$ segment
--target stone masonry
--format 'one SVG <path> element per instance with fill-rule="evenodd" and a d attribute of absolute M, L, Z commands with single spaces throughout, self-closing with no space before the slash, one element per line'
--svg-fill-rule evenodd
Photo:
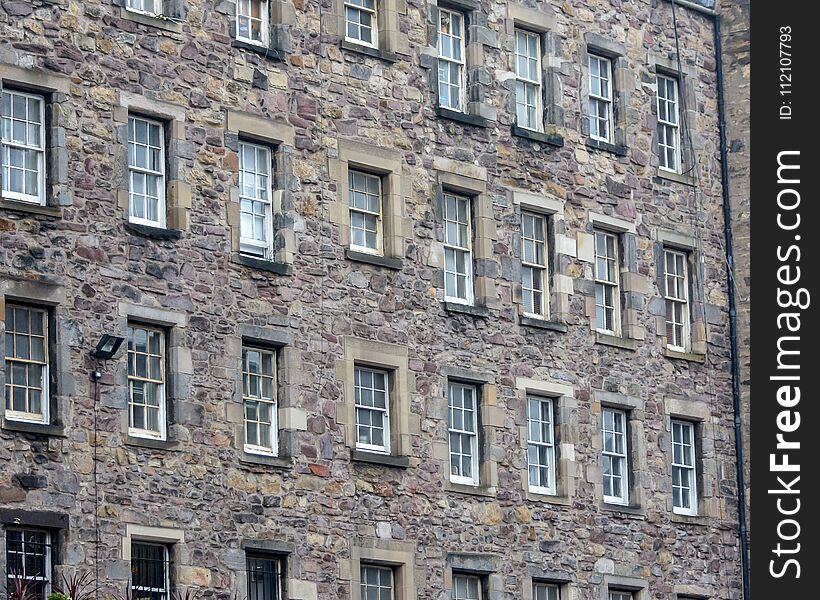
<path fill-rule="evenodd" d="M 31 303 L 49 311 L 51 419 L 46 425 L 0 420 L 0 528 L 37 527 L 51 531 L 53 576 L 90 571 L 108 593 L 124 593 L 130 576 L 131 540 L 161 541 L 171 547 L 170 587 L 224 600 L 247 597 L 246 549 L 282 555 L 287 599 L 358 600 L 359 565 L 372 561 L 396 567 L 396 600 L 450 600 L 457 571 L 480 575 L 488 600 L 532 598 L 532 579 L 558 583 L 564 600 L 606 600 L 608 590 L 627 590 L 635 600 L 737 599 L 741 594 L 728 317 L 712 19 L 691 7 L 677 6 L 680 68 L 667 0 L 389 0 L 382 3 L 378 48 L 359 49 L 343 39 L 344 2 L 333 0 L 272 0 L 269 49 L 236 42 L 236 4 L 231 0 L 170 0 L 163 5 L 167 20 L 132 12 L 122 0 L 0 1 L 0 80 L 2 87 L 47 95 L 48 188 L 44 206 L 0 199 L 0 305 Z M 89 355 L 104 332 L 124 337 L 131 322 L 148 323 L 165 331 L 167 440 L 143 440 L 129 434 L 126 350 L 103 363 Z M 144 114 L 166 124 L 166 226 L 163 230 L 128 223 L 127 126 L 129 114 Z M 266 139 L 274 148 L 273 252 L 265 261 L 242 254 L 238 232 L 238 139 Z M 250 342 L 277 349 L 278 457 L 256 457 L 244 452 L 241 348 Z M 351 377 L 355 364 L 379 365 L 391 373 L 393 452 L 377 458 L 356 449 Z M 474 302 L 468 306 L 445 301 L 442 204 L 446 191 L 468 195 L 473 207 Z M 471 487 L 449 481 L 447 385 L 455 380 L 479 389 L 480 485 Z M 463 115 L 437 108 L 436 15 L 444 7 L 467 14 L 467 101 Z M 383 253 L 373 257 L 350 249 L 346 172 L 355 164 L 381 175 L 385 192 Z M 541 321 L 522 314 L 521 208 L 549 216 L 550 319 Z M 531 133 L 515 127 L 514 29 L 522 25 L 542 39 L 544 131 Z M 555 399 L 556 494 L 534 494 L 527 487 L 527 400 L 530 393 Z M 594 232 L 600 227 L 620 237 L 620 336 L 595 331 Z M 603 502 L 601 412 L 607 406 L 628 411 L 630 503 L 623 507 Z M 690 255 L 690 346 L 685 353 L 667 349 L 662 261 L 667 246 Z M 660 72 L 679 75 L 685 124 L 682 174 L 658 170 L 655 96 Z M 696 422 L 698 510 L 694 517 L 672 511 L 670 420 L 673 416 Z M 591 51 L 611 58 L 614 72 L 614 144 L 592 141 L 587 123 L 588 55 Z M 0 567 L 6 562 L 6 535 L 0 537 Z"/>

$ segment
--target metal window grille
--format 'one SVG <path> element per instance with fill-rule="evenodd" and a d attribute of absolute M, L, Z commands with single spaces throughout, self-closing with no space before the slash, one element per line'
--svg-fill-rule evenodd
<path fill-rule="evenodd" d="M 132 542 L 131 551 L 131 578 L 132 600 L 168 600 L 170 585 L 170 558 L 168 547 L 163 544 L 140 542 Z"/>
<path fill-rule="evenodd" d="M 278 557 L 255 555 L 247 555 L 248 600 L 280 600 L 282 596 L 282 576 L 281 572 L 282 560 Z"/>
<path fill-rule="evenodd" d="M 24 582 L 28 583 L 27 588 L 34 598 L 45 600 L 50 591 L 52 572 L 52 553 L 51 536 L 47 531 L 34 529 L 18 528 L 7 529 L 6 536 L 6 564 L 7 590 L 13 590 Z"/>

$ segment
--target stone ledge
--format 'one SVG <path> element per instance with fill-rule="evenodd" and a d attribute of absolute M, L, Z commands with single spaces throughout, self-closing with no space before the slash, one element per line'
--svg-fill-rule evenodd
<path fill-rule="evenodd" d="M 231 43 L 232 47 L 252 52 L 260 55 L 266 58 L 277 61 L 285 61 L 286 57 L 286 53 L 280 49 L 254 44 L 240 40 L 233 39 Z"/>
<path fill-rule="evenodd" d="M 443 304 L 446 311 L 455 313 L 464 314 L 477 317 L 487 318 L 490 316 L 490 312 L 487 308 L 479 306 L 458 303 L 456 302 L 445 301 Z"/>
<path fill-rule="evenodd" d="M 488 127 L 488 120 L 483 117 L 464 113 L 439 106 L 436 106 L 436 112 L 437 116 L 454 121 L 465 124 L 478 127 Z"/>
<path fill-rule="evenodd" d="M 250 465 L 265 466 L 278 469 L 288 469 L 293 467 L 293 462 L 290 457 L 280 456 L 271 456 L 259 454 L 254 454 L 242 451 L 239 460 L 240 463 Z"/>
<path fill-rule="evenodd" d="M 182 231 L 173 229 L 168 229 L 127 222 L 126 221 L 125 226 L 126 231 L 136 235 L 158 240 L 168 241 L 179 240 L 182 236 Z"/>
<path fill-rule="evenodd" d="M 59 207 L 46 206 L 4 198 L 0 200 L 0 209 L 23 212 L 58 218 L 62 218 L 62 209 Z"/>
<path fill-rule="evenodd" d="M 627 154 L 627 149 L 625 145 L 614 144 L 601 141 L 590 138 L 585 139 L 585 145 L 589 148 L 608 152 L 620 157 L 625 157 Z"/>
<path fill-rule="evenodd" d="M 706 357 L 704 353 L 682 352 L 670 349 L 670 348 L 664 348 L 664 356 L 671 358 L 704 364 Z"/>
<path fill-rule="evenodd" d="M 292 272 L 292 266 L 290 265 L 273 261 L 257 258 L 242 254 L 236 254 L 232 260 L 235 263 L 248 267 L 281 275 L 290 275 Z"/>
<path fill-rule="evenodd" d="M 476 486 L 455 483 L 451 482 L 448 477 L 445 481 L 444 487 L 445 491 L 464 494 L 494 498 L 496 495 L 496 490 L 494 487 Z"/>
<path fill-rule="evenodd" d="M 347 259 L 358 262 L 366 263 L 371 265 L 383 267 L 394 270 L 401 270 L 403 266 L 403 261 L 399 258 L 381 256 L 357 251 L 347 248 L 345 254 Z"/>
<path fill-rule="evenodd" d="M 127 446 L 158 450 L 174 451 L 178 449 L 179 444 L 172 440 L 164 440 L 144 438 L 130 435 L 125 436 L 125 443 Z"/>
<path fill-rule="evenodd" d="M 351 461 L 398 468 L 409 468 L 409 457 L 405 456 L 398 456 L 382 454 L 371 452 L 367 452 L 353 449 L 351 452 Z"/>
<path fill-rule="evenodd" d="M 520 127 L 516 125 L 511 125 L 511 131 L 513 136 L 524 138 L 529 140 L 546 144 L 560 148 L 564 146 L 564 141 L 563 137 L 558 135 L 539 132 Z"/>
<path fill-rule="evenodd" d="M 646 509 L 638 506 L 622 505 L 608 503 L 602 500 L 599 505 L 601 510 L 616 513 L 620 516 L 631 518 L 637 518 L 646 519 Z"/>
<path fill-rule="evenodd" d="M 685 515 L 673 512 L 670 515 L 670 521 L 680 524 L 708 527 L 709 525 L 709 517 L 702 515 Z"/>
<path fill-rule="evenodd" d="M 39 435 L 55 437 L 66 437 L 64 426 L 60 425 L 41 423 L 35 423 L 20 421 L 16 421 L 12 419 L 4 418 L 2 424 L 2 429 L 15 432 Z"/>
<path fill-rule="evenodd" d="M 173 21 L 166 17 L 158 16 L 153 16 L 133 11 L 123 7 L 121 10 L 121 18 L 140 24 L 173 32 L 178 33 L 182 32 L 182 27 L 180 23 Z"/>
<path fill-rule="evenodd" d="M 398 62 L 398 57 L 395 53 L 388 52 L 375 48 L 354 43 L 347 40 L 342 40 L 339 46 L 343 49 L 355 52 L 392 63 Z"/>
<path fill-rule="evenodd" d="M 691 175 L 665 170 L 658 167 L 656 171 L 655 176 L 660 179 L 671 181 L 690 186 L 696 186 L 695 178 Z"/>
<path fill-rule="evenodd" d="M 637 344 L 635 340 L 618 336 L 611 335 L 596 331 L 595 334 L 595 343 L 598 344 L 614 347 L 633 351 L 637 349 Z"/>
<path fill-rule="evenodd" d="M 525 495 L 527 501 L 564 506 L 571 506 L 572 500 L 569 496 L 563 495 L 555 495 L 543 494 L 526 490 Z"/>
<path fill-rule="evenodd" d="M 554 331 L 564 333 L 568 332 L 568 326 L 564 323 L 534 317 L 524 316 L 520 316 L 520 325 L 535 328 Z"/>

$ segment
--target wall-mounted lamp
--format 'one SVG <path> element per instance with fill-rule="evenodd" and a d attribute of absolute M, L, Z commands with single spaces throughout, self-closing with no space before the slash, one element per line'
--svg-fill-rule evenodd
<path fill-rule="evenodd" d="M 91 353 L 92 356 L 101 360 L 107 360 L 112 358 L 117 352 L 124 341 L 123 337 L 107 334 L 103 334 L 95 349 Z"/>

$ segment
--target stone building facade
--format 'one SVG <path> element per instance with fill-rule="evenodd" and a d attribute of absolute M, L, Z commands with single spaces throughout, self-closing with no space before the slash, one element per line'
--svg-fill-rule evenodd
<path fill-rule="evenodd" d="M 62 574 L 90 572 L 106 592 L 165 599 L 170 590 L 194 590 L 200 597 L 311 600 L 376 598 L 661 600 L 740 597 L 733 418 L 712 19 L 690 6 L 673 9 L 667 1 L 269 0 L 259 21 L 244 0 L 33 0 L 0 2 L 0 76 L 4 97 L 4 153 L 4 164 L 0 222 L 0 299 L 6 343 L 2 376 L 7 395 L 0 424 L 0 563 L 11 576 L 54 581 Z M 128 339 L 111 359 L 90 354 L 104 334 Z M 23 555 L 34 567 L 15 573 Z"/>

